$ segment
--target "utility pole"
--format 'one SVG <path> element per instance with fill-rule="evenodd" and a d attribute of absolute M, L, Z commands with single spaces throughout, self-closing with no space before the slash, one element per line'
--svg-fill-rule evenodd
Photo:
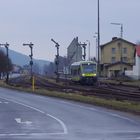
<path fill-rule="evenodd" d="M 121 38 L 123 38 L 123 24 L 121 24 Z"/>
<path fill-rule="evenodd" d="M 55 39 L 51 39 L 52 42 L 54 43 L 57 50 L 56 58 L 55 62 L 56 68 L 56 72 L 55 73 L 57 77 L 56 78 L 56 82 L 59 82 L 59 75 L 60 77 L 59 72 L 59 47 L 60 45 L 55 41 L 53 40 Z"/>
<path fill-rule="evenodd" d="M 64 69 L 65 81 L 66 86 L 67 84 L 67 76 L 68 72 L 67 61 L 67 57 L 64 57 Z"/>
<path fill-rule="evenodd" d="M 120 26 L 120 37 L 123 38 L 123 24 L 121 23 L 112 23 L 110 24 Z"/>
<path fill-rule="evenodd" d="M 24 43 L 23 46 L 29 46 L 30 50 L 31 50 L 31 54 L 29 55 L 30 59 L 30 63 L 31 71 L 30 69 L 31 79 L 32 82 L 33 78 L 33 45 L 35 45 L 31 42 L 28 44 Z"/>
<path fill-rule="evenodd" d="M 9 47 L 8 49 L 9 45 L 7 42 L 4 44 L 0 44 L 0 46 L 4 46 L 6 48 L 7 62 L 7 67 L 6 78 L 6 82 L 8 85 L 9 79 Z"/>
<path fill-rule="evenodd" d="M 100 68 L 100 1 L 98 0 L 97 8 L 98 6 L 97 10 L 98 8 L 98 63 L 97 68 L 98 72 L 98 76 L 100 76 L 100 71 L 101 73 Z"/>
<path fill-rule="evenodd" d="M 96 52 L 96 60 L 98 63 L 98 39 L 97 35 L 94 35 L 93 38 L 95 38 L 95 42 Z"/>
<path fill-rule="evenodd" d="M 122 50 L 123 46 L 121 41 L 119 45 L 120 51 L 120 66 L 121 76 L 123 72 L 122 64 L 123 60 L 122 59 Z M 123 39 L 123 24 L 121 23 L 112 23 L 110 24 L 120 26 L 120 38 Z"/>

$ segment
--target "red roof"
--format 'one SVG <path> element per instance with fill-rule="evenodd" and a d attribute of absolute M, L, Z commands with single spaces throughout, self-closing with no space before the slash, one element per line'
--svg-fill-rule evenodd
<path fill-rule="evenodd" d="M 138 46 L 136 46 L 136 52 L 137 56 L 139 56 L 140 58 L 140 45 Z"/>

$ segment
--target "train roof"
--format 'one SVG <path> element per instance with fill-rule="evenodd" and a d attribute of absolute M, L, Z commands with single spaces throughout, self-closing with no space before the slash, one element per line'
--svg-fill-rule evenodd
<path fill-rule="evenodd" d="M 96 64 L 96 62 L 92 61 L 78 61 L 80 62 L 75 62 L 70 65 L 73 66 L 77 66 L 78 65 L 91 63 L 92 64 Z"/>

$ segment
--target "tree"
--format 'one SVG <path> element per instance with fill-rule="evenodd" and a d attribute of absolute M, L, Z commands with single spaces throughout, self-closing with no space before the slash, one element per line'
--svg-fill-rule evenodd
<path fill-rule="evenodd" d="M 2 73 L 4 75 L 6 74 L 4 73 L 10 72 L 12 69 L 12 64 L 11 59 L 7 58 L 7 57 L 3 51 L 1 49 L 0 52 L 0 80 L 1 78 Z"/>

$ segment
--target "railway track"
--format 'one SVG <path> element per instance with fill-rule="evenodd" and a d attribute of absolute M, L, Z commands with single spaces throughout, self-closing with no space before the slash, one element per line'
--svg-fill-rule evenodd
<path fill-rule="evenodd" d="M 61 84 L 57 83 L 55 83 L 54 79 L 52 83 L 52 81 L 41 76 L 36 76 L 35 79 L 35 84 L 36 88 L 41 88 L 53 91 L 57 91 L 61 92 L 70 93 L 79 94 L 85 96 L 97 96 L 103 98 L 109 99 L 124 100 L 136 101 L 140 101 L 140 89 L 135 87 L 128 87 L 120 85 L 100 84 L 95 86 L 83 86 L 76 84 L 72 84 L 67 81 L 67 84 L 66 81 L 61 82 Z M 14 78 L 10 83 L 14 85 L 26 87 L 30 87 L 31 85 L 31 81 L 29 77 L 21 77 L 19 78 Z"/>

